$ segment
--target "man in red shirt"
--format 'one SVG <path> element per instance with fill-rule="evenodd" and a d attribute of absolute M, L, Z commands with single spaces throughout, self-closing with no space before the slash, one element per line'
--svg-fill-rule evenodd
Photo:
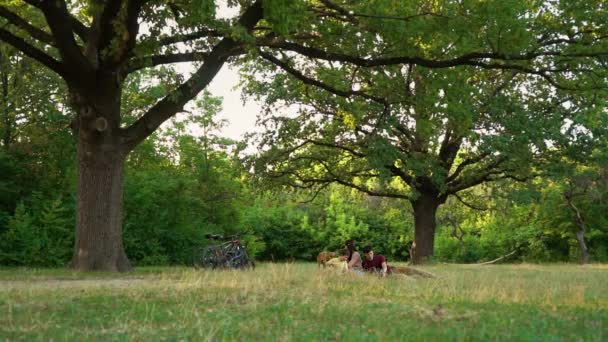
<path fill-rule="evenodd" d="M 387 265 L 387 259 L 382 255 L 374 255 L 372 247 L 368 245 L 364 247 L 362 251 L 364 256 L 364 259 L 362 263 L 362 266 L 365 271 L 372 272 L 380 272 L 383 277 L 391 273 L 391 267 Z"/>

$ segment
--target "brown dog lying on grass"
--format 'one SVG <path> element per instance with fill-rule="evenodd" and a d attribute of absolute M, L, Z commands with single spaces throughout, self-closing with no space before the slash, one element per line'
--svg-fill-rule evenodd
<path fill-rule="evenodd" d="M 325 267 L 327 262 L 327 261 L 338 256 L 338 253 L 335 252 L 323 251 L 319 253 L 317 257 L 317 263 L 319 267 L 321 266 Z"/>
<path fill-rule="evenodd" d="M 342 273 L 348 271 L 347 261 L 346 260 L 346 256 L 340 256 L 332 258 L 330 260 L 326 261 L 326 265 L 336 269 L 339 273 Z"/>

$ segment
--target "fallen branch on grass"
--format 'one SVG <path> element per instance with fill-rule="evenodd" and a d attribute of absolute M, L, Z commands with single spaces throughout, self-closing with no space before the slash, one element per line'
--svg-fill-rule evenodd
<path fill-rule="evenodd" d="M 493 260 L 481 263 L 476 264 L 479 265 L 484 265 L 493 264 L 506 258 L 516 253 L 517 251 L 517 249 L 509 253 Z"/>
<path fill-rule="evenodd" d="M 448 263 L 443 263 L 441 264 L 456 265 L 487 265 L 496 263 L 508 257 L 509 257 L 517 252 L 517 249 L 516 249 L 512 251 L 511 252 L 500 257 L 490 261 L 479 263 L 468 264 Z"/>

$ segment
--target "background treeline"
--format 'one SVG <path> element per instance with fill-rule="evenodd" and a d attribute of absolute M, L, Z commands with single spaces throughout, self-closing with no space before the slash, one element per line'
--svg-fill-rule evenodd
<path fill-rule="evenodd" d="M 203 238 L 206 233 L 242 233 L 251 251 L 259 260 L 312 260 L 319 250 L 340 250 L 345 239 L 355 239 L 359 245 L 372 244 L 377 252 L 387 255 L 390 260 L 407 261 L 413 236 L 412 208 L 406 201 L 368 196 L 341 186 L 329 186 L 319 193 L 299 193 L 254 182 L 248 175 L 250 168 L 242 159 L 245 144 L 223 138 L 217 134 L 224 123 L 216 119 L 221 106 L 221 100 L 204 93 L 190 111 L 198 114 L 179 117 L 138 147 L 127 159 L 124 193 L 124 242 L 129 259 L 136 265 L 189 264 L 193 247 L 209 243 Z M 60 81 L 14 52 L 2 50 L 0 123 L 0 265 L 65 266 L 70 259 L 74 242 L 76 170 L 75 136 L 70 131 L 70 116 Z M 608 178 L 604 148 L 584 153 L 574 148 L 571 154 L 559 154 L 553 168 L 525 183 L 506 180 L 474 188 L 456 200 L 452 198 L 439 210 L 435 249 L 436 260 L 455 262 L 475 262 L 493 259 L 514 251 L 510 260 L 549 262 L 581 261 L 581 247 L 575 233 L 582 230 L 591 261 L 608 261 Z M 133 89 L 123 102 L 137 116 L 137 109 L 151 101 L 163 82 L 149 83 L 143 76 L 127 85 Z"/>
<path fill-rule="evenodd" d="M 188 264 L 192 247 L 208 243 L 203 234 L 210 232 L 243 233 L 252 252 L 261 260 L 312 260 L 320 249 L 339 250 L 346 239 L 353 238 L 361 245 L 369 243 L 392 260 L 407 260 L 413 236 L 413 220 L 409 203 L 402 201 L 368 196 L 340 186 L 332 186 L 317 195 L 262 188 L 249 181 L 246 170 L 238 156 L 243 146 L 208 132 L 204 135 L 189 133 L 185 127 L 197 124 L 184 119 L 145 142 L 128 159 L 125 181 L 124 237 L 127 254 L 136 265 Z M 586 241 L 592 261 L 608 261 L 608 229 L 606 191 L 606 175 L 596 179 L 582 171 L 576 179 L 539 177 L 528 183 L 503 182 L 477 188 L 467 196 L 466 205 L 452 199 L 439 211 L 435 255 L 438 260 L 453 262 L 475 262 L 494 259 L 517 249 L 511 260 L 532 261 L 579 261 L 581 256 L 576 237 L 576 213 L 571 210 L 565 195 L 574 188 L 574 202 L 586 224 Z M 47 115 L 18 126 L 18 138 L 0 150 L 0 265 L 63 266 L 69 261 L 73 247 L 75 200 L 75 169 L 73 137 L 59 116 Z"/>

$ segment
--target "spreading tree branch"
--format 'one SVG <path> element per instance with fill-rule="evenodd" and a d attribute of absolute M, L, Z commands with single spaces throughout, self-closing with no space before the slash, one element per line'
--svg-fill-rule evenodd
<path fill-rule="evenodd" d="M 208 85 L 229 57 L 233 55 L 235 51 L 241 49 L 242 44 L 230 38 L 224 38 L 216 45 L 208 55 L 203 64 L 188 80 L 171 92 L 151 108 L 140 118 L 133 124 L 123 131 L 123 147 L 126 152 L 130 151 L 160 126 L 164 122 L 183 109 L 184 105 L 193 98 Z M 239 20 L 239 24 L 250 33 L 254 26 L 263 16 L 262 0 L 258 0 L 245 11 Z"/>
<path fill-rule="evenodd" d="M 405 172 L 401 169 L 394 165 L 386 165 L 387 169 L 394 175 L 400 178 L 407 184 L 411 186 L 414 184 L 415 180 L 414 178 Z"/>
<path fill-rule="evenodd" d="M 453 194 L 459 191 L 464 190 L 491 180 L 491 175 L 497 175 L 502 174 L 507 170 L 500 169 L 499 167 L 505 160 L 505 158 L 497 158 L 484 167 L 479 173 L 471 175 L 465 179 L 461 178 L 456 179 L 455 177 L 450 181 L 447 182 L 448 187 L 447 194 Z M 483 154 L 475 158 L 468 159 L 472 162 L 465 164 L 465 162 L 461 163 L 460 167 L 462 164 L 469 165 L 473 162 L 477 162 Z"/>
<path fill-rule="evenodd" d="M 386 100 L 382 98 L 370 95 L 362 91 L 346 90 L 338 89 L 315 79 L 308 77 L 285 62 L 266 52 L 259 50 L 260 56 L 275 65 L 279 67 L 294 77 L 306 84 L 315 86 L 342 97 L 357 96 L 375 101 L 379 103 L 385 104 Z"/>
<path fill-rule="evenodd" d="M 489 208 L 484 207 L 480 207 L 467 202 L 457 193 L 453 193 L 452 195 L 454 195 L 458 201 L 462 203 L 462 204 L 471 209 L 478 211 L 484 211 L 488 209 Z"/>
<path fill-rule="evenodd" d="M 473 66 L 488 69 L 513 70 L 542 77 L 555 88 L 574 91 L 583 89 L 570 87 L 560 84 L 551 77 L 551 73 L 570 71 L 570 69 L 536 69 L 522 65 L 511 63 L 519 61 L 531 61 L 541 57 L 595 57 L 600 58 L 608 55 L 608 51 L 565 53 L 553 51 L 536 51 L 510 55 L 499 52 L 473 52 L 449 59 L 439 60 L 434 60 L 416 56 L 404 56 L 368 58 L 328 51 L 321 49 L 278 39 L 265 37 L 258 40 L 258 46 L 294 52 L 311 58 L 346 63 L 364 67 L 377 67 L 381 66 L 413 64 L 429 68 L 448 68 L 458 66 Z M 599 89 L 598 85 L 589 89 Z"/>
<path fill-rule="evenodd" d="M 160 46 L 165 46 L 178 43 L 185 43 L 194 40 L 210 37 L 225 37 L 221 33 L 215 30 L 207 29 L 199 29 L 198 31 L 190 33 L 173 35 L 159 38 L 158 40 L 154 39 L 149 39 L 143 42 L 143 44 L 150 43 L 154 43 Z"/>
<path fill-rule="evenodd" d="M 84 41 L 86 41 L 89 32 L 89 28 L 76 18 L 69 14 L 69 19 L 75 34 L 76 34 Z M 22 0 L 26 3 L 41 10 L 45 10 L 44 9 L 45 2 L 52 2 L 48 0 Z"/>
<path fill-rule="evenodd" d="M 420 57 L 402 56 L 390 57 L 368 58 L 334 52 L 330 52 L 317 48 L 286 41 L 271 39 L 260 39 L 258 43 L 259 46 L 285 50 L 295 52 L 308 57 L 324 60 L 348 63 L 364 67 L 373 67 L 406 64 L 411 64 L 431 68 L 446 68 L 463 65 L 469 65 L 480 60 L 486 59 L 515 60 L 530 60 L 541 56 L 545 56 L 551 53 L 530 53 L 522 55 L 513 55 L 509 56 L 495 52 L 474 52 L 462 55 L 451 59 L 441 60 L 433 60 Z"/>
<path fill-rule="evenodd" d="M 452 130 L 448 127 L 444 136 L 438 155 L 439 160 L 443 165 L 443 167 L 447 170 L 451 169 L 462 143 L 463 139 L 457 136 L 452 138 Z"/>
<path fill-rule="evenodd" d="M 98 30 L 97 50 L 102 52 L 107 56 L 100 61 L 105 65 L 113 67 L 120 64 L 128 57 L 135 46 L 137 36 L 139 29 L 138 18 L 145 0 L 128 0 L 125 4 L 125 0 L 112 0 L 107 2 L 103 10 L 99 16 L 95 18 L 95 26 Z"/>
<path fill-rule="evenodd" d="M 318 196 L 321 192 L 329 187 L 330 183 L 324 183 L 317 187 L 317 189 L 313 189 L 314 191 L 311 196 L 304 200 L 300 201 L 298 201 L 298 203 L 305 204 L 313 202 Z"/>
<path fill-rule="evenodd" d="M 352 148 L 334 143 L 329 142 L 325 141 L 321 141 L 308 139 L 305 141 L 314 145 L 325 147 L 342 150 L 347 152 L 354 156 L 361 158 L 365 158 L 367 156 L 366 155 L 360 152 L 359 152 Z"/>
<path fill-rule="evenodd" d="M 121 9 L 124 0 L 109 0 L 105 2 L 104 7 L 96 21 L 94 27 L 98 28 L 99 32 L 99 38 L 97 44 L 97 47 L 100 52 L 109 47 L 113 39 L 116 39 L 118 35 L 116 30 L 119 29 L 120 25 L 116 25 L 115 21 L 118 19 L 117 17 Z"/>
<path fill-rule="evenodd" d="M 55 45 L 54 39 L 51 35 L 43 31 L 32 25 L 28 22 L 16 14 L 10 11 L 4 6 L 0 6 L 0 16 L 8 20 L 8 22 L 25 31 L 32 37 L 40 41 L 49 45 Z"/>
<path fill-rule="evenodd" d="M 181 53 L 161 55 L 156 55 L 139 57 L 129 61 L 122 72 L 123 77 L 135 71 L 142 69 L 160 65 L 184 62 L 204 61 L 209 55 L 208 53 L 190 52 L 188 53 Z"/>
<path fill-rule="evenodd" d="M 14 35 L 10 32 L 0 27 L 0 40 L 4 41 L 17 49 L 22 52 L 29 57 L 39 62 L 53 71 L 59 75 L 65 78 L 67 73 L 63 65 L 59 62 L 41 50 L 29 44 L 21 38 Z"/>
<path fill-rule="evenodd" d="M 358 24 L 357 17 L 366 18 L 385 20 L 409 21 L 415 18 L 426 16 L 431 16 L 443 18 L 450 18 L 446 16 L 438 13 L 430 12 L 424 12 L 413 15 L 403 17 L 399 16 L 378 15 L 372 14 L 359 13 L 345 9 L 334 2 L 329 0 L 319 0 L 328 8 L 334 10 L 345 17 L 349 19 L 349 21 Z"/>
<path fill-rule="evenodd" d="M 300 157 L 297 159 L 310 159 L 310 160 L 318 163 L 323 166 L 327 173 L 327 177 L 319 178 L 301 176 L 294 171 L 287 171 L 278 177 L 283 177 L 286 175 L 291 175 L 296 177 L 301 182 L 307 184 L 326 184 L 335 183 L 358 190 L 371 196 L 404 199 L 408 200 L 411 198 L 404 194 L 392 192 L 386 192 L 374 190 L 355 183 L 347 178 L 355 178 L 358 174 L 349 173 L 347 177 L 342 173 L 339 175 L 331 169 L 327 163 L 317 158 L 307 157 Z M 308 189 L 311 187 L 301 186 L 299 187 Z M 297 186 L 297 184 L 292 183 L 291 186 Z"/>
<path fill-rule="evenodd" d="M 475 186 L 484 183 L 493 182 L 506 179 L 510 179 L 519 182 L 525 182 L 538 176 L 540 174 L 534 173 L 524 176 L 518 176 L 512 173 L 517 170 L 509 169 L 502 169 L 497 167 L 502 161 L 495 162 L 490 166 L 486 167 L 484 172 L 478 174 L 466 180 L 461 180 L 448 185 L 448 190 L 445 192 L 449 195 L 454 194 L 458 192 Z"/>
<path fill-rule="evenodd" d="M 93 67 L 88 61 L 75 41 L 73 31 L 72 18 L 68 11 L 65 0 L 43 1 L 38 1 L 28 0 L 27 2 L 41 9 L 51 30 L 58 49 L 64 63 L 71 66 L 70 71 L 70 77 L 74 80 L 82 78 L 86 75 L 90 75 L 93 71 Z"/>
<path fill-rule="evenodd" d="M 484 153 L 480 153 L 480 154 L 471 158 L 468 158 L 459 164 L 452 174 L 447 177 L 447 181 L 448 183 L 456 179 L 467 166 L 475 164 L 482 160 L 490 155 L 489 151 Z"/>
<path fill-rule="evenodd" d="M 125 41 L 123 48 L 115 59 L 119 62 L 124 61 L 136 45 L 138 32 L 139 30 L 138 18 L 142 9 L 142 7 L 146 0 L 129 0 L 127 7 L 127 14 L 126 25 L 128 37 Z"/>
<path fill-rule="evenodd" d="M 185 82 L 171 92 L 151 108 L 138 120 L 124 131 L 124 145 L 126 150 L 129 151 L 142 141 L 159 127 L 164 122 L 177 113 L 183 110 L 184 105 L 193 98 L 208 85 L 229 57 L 233 54 L 232 50 L 237 47 L 237 43 L 231 39 L 227 38 L 218 43 L 209 54 L 203 65 Z"/>

